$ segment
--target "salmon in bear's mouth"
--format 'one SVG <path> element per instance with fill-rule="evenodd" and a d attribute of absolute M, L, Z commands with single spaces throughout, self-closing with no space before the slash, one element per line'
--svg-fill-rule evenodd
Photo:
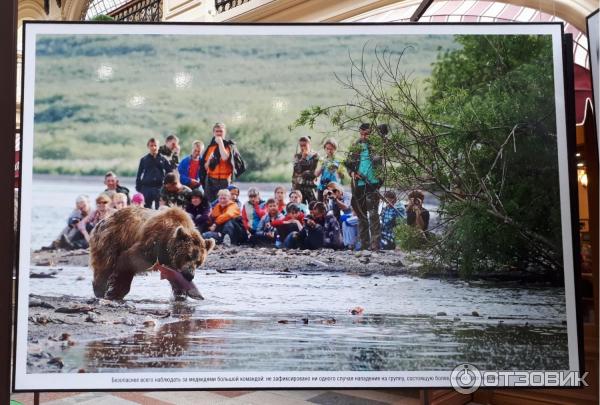
<path fill-rule="evenodd" d="M 193 282 L 194 281 L 189 280 L 180 272 L 167 266 L 160 264 L 158 260 L 147 270 L 154 271 L 159 271 L 161 280 L 166 279 L 170 282 L 175 290 L 186 294 L 188 297 L 199 300 L 203 300 L 203 297 Z"/>

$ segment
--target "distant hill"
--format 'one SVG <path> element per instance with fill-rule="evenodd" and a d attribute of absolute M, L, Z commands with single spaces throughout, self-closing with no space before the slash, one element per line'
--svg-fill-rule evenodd
<path fill-rule="evenodd" d="M 336 81 L 334 73 L 343 76 L 349 72 L 350 58 L 360 59 L 364 46 L 366 63 L 374 62 L 374 49 L 388 48 L 396 53 L 410 45 L 402 66 L 420 81 L 428 76 L 438 53 L 457 47 L 451 36 L 370 37 L 360 36 L 259 37 L 114 35 L 41 36 L 37 44 L 36 63 L 34 171 L 38 173 L 71 174 L 102 174 L 108 170 L 114 170 L 123 175 L 135 175 L 140 157 L 146 153 L 146 140 L 150 137 L 162 138 L 171 132 L 181 136 L 183 149 L 188 152 L 192 140 L 199 139 L 208 144 L 213 123 L 219 121 L 227 123 L 230 137 L 236 140 L 249 165 L 245 180 L 284 181 L 290 178 L 291 162 L 298 136 L 304 134 L 312 135 L 316 150 L 326 134 L 301 128 L 290 132 L 287 127 L 297 118 L 299 111 L 312 105 L 331 105 L 347 102 L 351 95 Z M 341 148 L 349 143 L 354 134 L 334 134 L 341 142 Z"/>

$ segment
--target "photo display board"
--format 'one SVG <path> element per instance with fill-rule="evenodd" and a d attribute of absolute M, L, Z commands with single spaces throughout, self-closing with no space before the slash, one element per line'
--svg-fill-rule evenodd
<path fill-rule="evenodd" d="M 493 372 L 504 372 L 495 384 L 511 387 L 510 372 L 579 372 L 572 210 L 573 192 L 567 136 L 562 31 L 561 24 L 331 24 L 265 25 L 24 23 L 24 51 L 17 323 L 14 386 L 18 391 L 364 387 L 474 387 Z M 177 204 L 163 196 L 163 178 L 169 170 L 178 171 L 181 182 L 205 191 L 187 195 L 182 208 L 109 208 L 119 194 Z M 232 140 L 245 162 L 245 172 L 233 179 L 240 197 L 237 212 L 229 199 L 235 188 L 208 199 L 211 192 L 228 187 L 228 159 L 217 157 L 219 130 Z M 304 216 L 278 216 L 292 189 L 302 191 Z M 200 162 L 209 179 L 190 182 L 194 167 L 196 139 L 203 143 Z M 214 222 L 200 224 L 192 205 L 205 197 Z M 296 226 L 296 234 L 263 224 L 269 215 Z M 340 184 L 329 195 L 326 171 Z M 148 172 L 155 169 L 164 174 L 151 185 Z M 169 133 L 177 135 L 180 151 L 170 147 Z M 561 386 L 578 386 L 578 379 L 564 378 Z M 309 195 L 324 202 L 308 208 Z M 232 209 L 226 223 L 217 212 Z M 226 152 L 233 158 L 233 144 L 224 142 Z M 212 176 L 222 167 L 226 177 Z M 166 145 L 156 156 L 151 148 Z M 283 187 L 283 203 L 275 200 Z"/>

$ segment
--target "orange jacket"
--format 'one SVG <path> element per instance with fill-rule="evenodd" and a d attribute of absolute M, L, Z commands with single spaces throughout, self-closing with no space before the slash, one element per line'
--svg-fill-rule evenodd
<path fill-rule="evenodd" d="M 214 222 L 218 225 L 222 225 L 228 221 L 232 219 L 236 218 L 240 216 L 240 210 L 236 203 L 231 200 L 228 205 L 224 208 L 219 204 L 215 205 L 215 206 L 211 211 L 210 215 Z"/>

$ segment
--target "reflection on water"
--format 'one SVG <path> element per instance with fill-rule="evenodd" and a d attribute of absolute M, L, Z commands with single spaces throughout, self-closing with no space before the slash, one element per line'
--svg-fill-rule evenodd
<path fill-rule="evenodd" d="M 136 277 L 127 300 L 139 309 L 170 311 L 172 318 L 158 320 L 159 326 L 152 328 L 139 327 L 138 331 L 130 336 L 91 342 L 78 338 L 79 344 L 64 351 L 65 373 L 84 368 L 90 371 L 147 371 L 159 369 L 220 370 L 438 370 L 468 361 L 483 369 L 567 369 L 568 359 L 564 304 L 564 289 L 552 287 L 538 288 L 507 288 L 471 286 L 466 283 L 398 276 L 357 277 L 349 274 L 298 275 L 292 278 L 266 272 L 218 272 L 201 270 L 195 280 L 205 296 L 205 301 L 172 302 L 169 284 L 154 274 Z M 91 272 L 88 268 L 64 267 L 53 279 L 30 279 L 30 293 L 42 295 L 67 295 L 92 297 Z M 364 308 L 364 316 L 352 316 L 349 311 L 358 305 Z"/>
<path fill-rule="evenodd" d="M 349 315 L 331 324 L 319 319 L 282 324 L 272 317 L 260 319 L 197 319 L 181 321 L 165 325 L 154 331 L 140 331 L 129 337 L 89 343 L 85 349 L 85 368 L 91 372 L 130 371 L 135 372 L 156 369 L 182 369 L 197 371 L 231 370 L 250 371 L 284 370 L 289 371 L 336 371 L 433 370 L 450 369 L 467 360 L 483 369 L 565 369 L 568 365 L 566 350 L 554 350 L 566 346 L 567 335 L 557 327 L 489 326 L 458 324 L 426 317 L 366 316 L 358 322 Z"/>

